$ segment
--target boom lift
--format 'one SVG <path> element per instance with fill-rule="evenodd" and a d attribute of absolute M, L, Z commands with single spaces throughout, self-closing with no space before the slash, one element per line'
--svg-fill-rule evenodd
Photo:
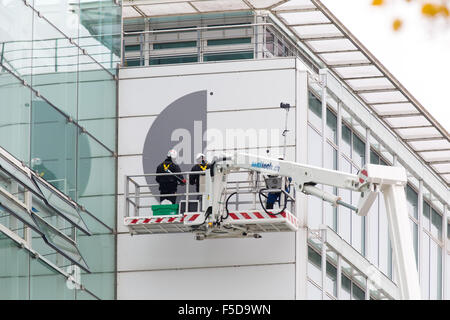
<path fill-rule="evenodd" d="M 228 203 L 233 194 L 227 194 L 227 178 L 231 173 L 243 170 L 258 174 L 289 178 L 298 192 L 318 197 L 334 206 L 341 205 L 351 209 L 361 216 L 367 215 L 379 192 L 383 193 L 385 201 L 390 235 L 400 290 L 400 296 L 404 299 L 420 299 L 420 290 L 412 239 L 410 232 L 405 192 L 404 188 L 407 181 L 405 168 L 368 164 L 356 175 L 293 162 L 254 155 L 237 153 L 231 156 L 216 157 L 205 175 L 205 189 L 202 195 L 202 205 L 198 212 L 188 212 L 167 216 L 145 216 L 125 217 L 125 224 L 133 234 L 171 233 L 190 232 L 194 233 L 197 240 L 223 238 L 261 237 L 262 232 L 296 232 L 300 226 L 297 217 L 287 210 L 286 204 L 290 196 L 284 189 L 265 189 L 266 192 L 279 192 L 284 198 L 284 206 L 276 212 L 265 207 L 262 200 L 262 190 L 259 190 L 260 205 L 251 210 L 239 211 L 230 211 Z M 351 190 L 361 194 L 357 207 L 346 203 L 338 196 L 325 191 L 315 186 L 318 184 Z"/>

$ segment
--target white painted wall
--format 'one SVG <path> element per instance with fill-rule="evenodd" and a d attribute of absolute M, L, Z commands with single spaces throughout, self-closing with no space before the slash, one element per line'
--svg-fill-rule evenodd
<path fill-rule="evenodd" d="M 294 233 L 280 233 L 264 234 L 262 239 L 223 239 L 196 241 L 193 234 L 151 235 L 130 236 L 122 222 L 124 211 L 124 175 L 143 174 L 142 161 L 143 144 L 148 131 L 158 114 L 168 105 L 182 96 L 200 90 L 208 90 L 208 130 L 213 128 L 223 132 L 231 128 L 254 128 L 258 130 L 283 129 L 285 112 L 279 108 L 280 101 L 296 106 L 298 91 L 297 79 L 299 74 L 298 70 L 303 68 L 297 59 L 281 59 L 164 66 L 145 68 L 128 68 L 120 71 L 119 93 L 118 228 L 117 264 L 118 268 L 118 299 L 294 299 L 299 290 L 296 285 L 296 270 L 303 270 L 295 261 L 305 261 L 304 250 L 298 250 L 298 241 L 306 241 L 301 237 L 296 237 Z M 298 151 L 295 145 L 298 138 L 296 127 L 296 107 L 290 113 L 287 159 L 295 160 Z M 279 141 L 268 141 L 268 147 L 276 154 L 282 153 Z"/>

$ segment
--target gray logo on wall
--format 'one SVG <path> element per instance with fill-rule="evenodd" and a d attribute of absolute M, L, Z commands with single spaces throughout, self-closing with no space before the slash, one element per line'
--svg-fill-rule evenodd
<path fill-rule="evenodd" d="M 143 155 L 143 168 L 144 174 L 155 173 L 157 167 L 166 157 L 169 150 L 174 148 L 178 153 L 178 161 L 181 171 L 190 171 L 195 162 L 195 155 L 203 151 L 206 146 L 203 136 L 207 128 L 207 91 L 205 90 L 191 93 L 180 98 L 170 104 L 161 112 L 152 125 L 148 133 L 144 144 Z M 148 184 L 152 184 L 156 183 L 154 177 L 147 177 L 146 179 Z M 180 187 L 177 192 L 183 192 L 184 187 Z M 152 193 L 156 193 L 158 188 L 152 188 Z M 180 163 L 180 159 L 185 160 Z M 177 134 L 184 132 L 186 134 Z M 182 141 L 186 139 L 191 141 Z"/>

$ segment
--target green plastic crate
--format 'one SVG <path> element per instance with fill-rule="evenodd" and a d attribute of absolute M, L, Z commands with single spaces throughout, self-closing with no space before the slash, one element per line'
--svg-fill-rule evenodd
<path fill-rule="evenodd" d="M 154 216 L 169 215 L 178 215 L 179 205 L 177 204 L 168 204 L 166 205 L 152 205 L 152 209 L 153 213 Z"/>

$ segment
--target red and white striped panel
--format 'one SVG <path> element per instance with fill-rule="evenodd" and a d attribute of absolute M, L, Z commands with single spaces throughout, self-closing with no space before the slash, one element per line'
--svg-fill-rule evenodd
<path fill-rule="evenodd" d="M 130 217 L 124 218 L 124 224 L 127 226 L 143 225 L 158 224 L 163 224 L 182 223 L 186 225 L 193 225 L 198 224 L 204 222 L 201 218 L 202 214 L 194 214 L 190 213 L 192 214 L 187 214 L 183 216 L 164 216 L 158 217 L 160 216 L 144 217 Z"/>
<path fill-rule="evenodd" d="M 264 211 L 250 210 L 252 211 L 238 212 L 230 212 L 228 219 L 225 221 L 232 224 L 255 224 L 262 223 L 260 224 L 271 223 L 283 223 L 288 225 L 291 230 L 297 231 L 299 226 L 299 222 L 297 218 L 289 212 L 285 211 L 279 214 L 275 215 L 269 214 Z"/>
<path fill-rule="evenodd" d="M 168 216 L 160 217 L 155 216 L 153 217 L 128 217 L 124 219 L 124 224 L 128 226 L 137 225 L 157 224 L 166 223 L 182 223 L 185 217 L 181 216 L 177 216 L 173 217 Z"/>

